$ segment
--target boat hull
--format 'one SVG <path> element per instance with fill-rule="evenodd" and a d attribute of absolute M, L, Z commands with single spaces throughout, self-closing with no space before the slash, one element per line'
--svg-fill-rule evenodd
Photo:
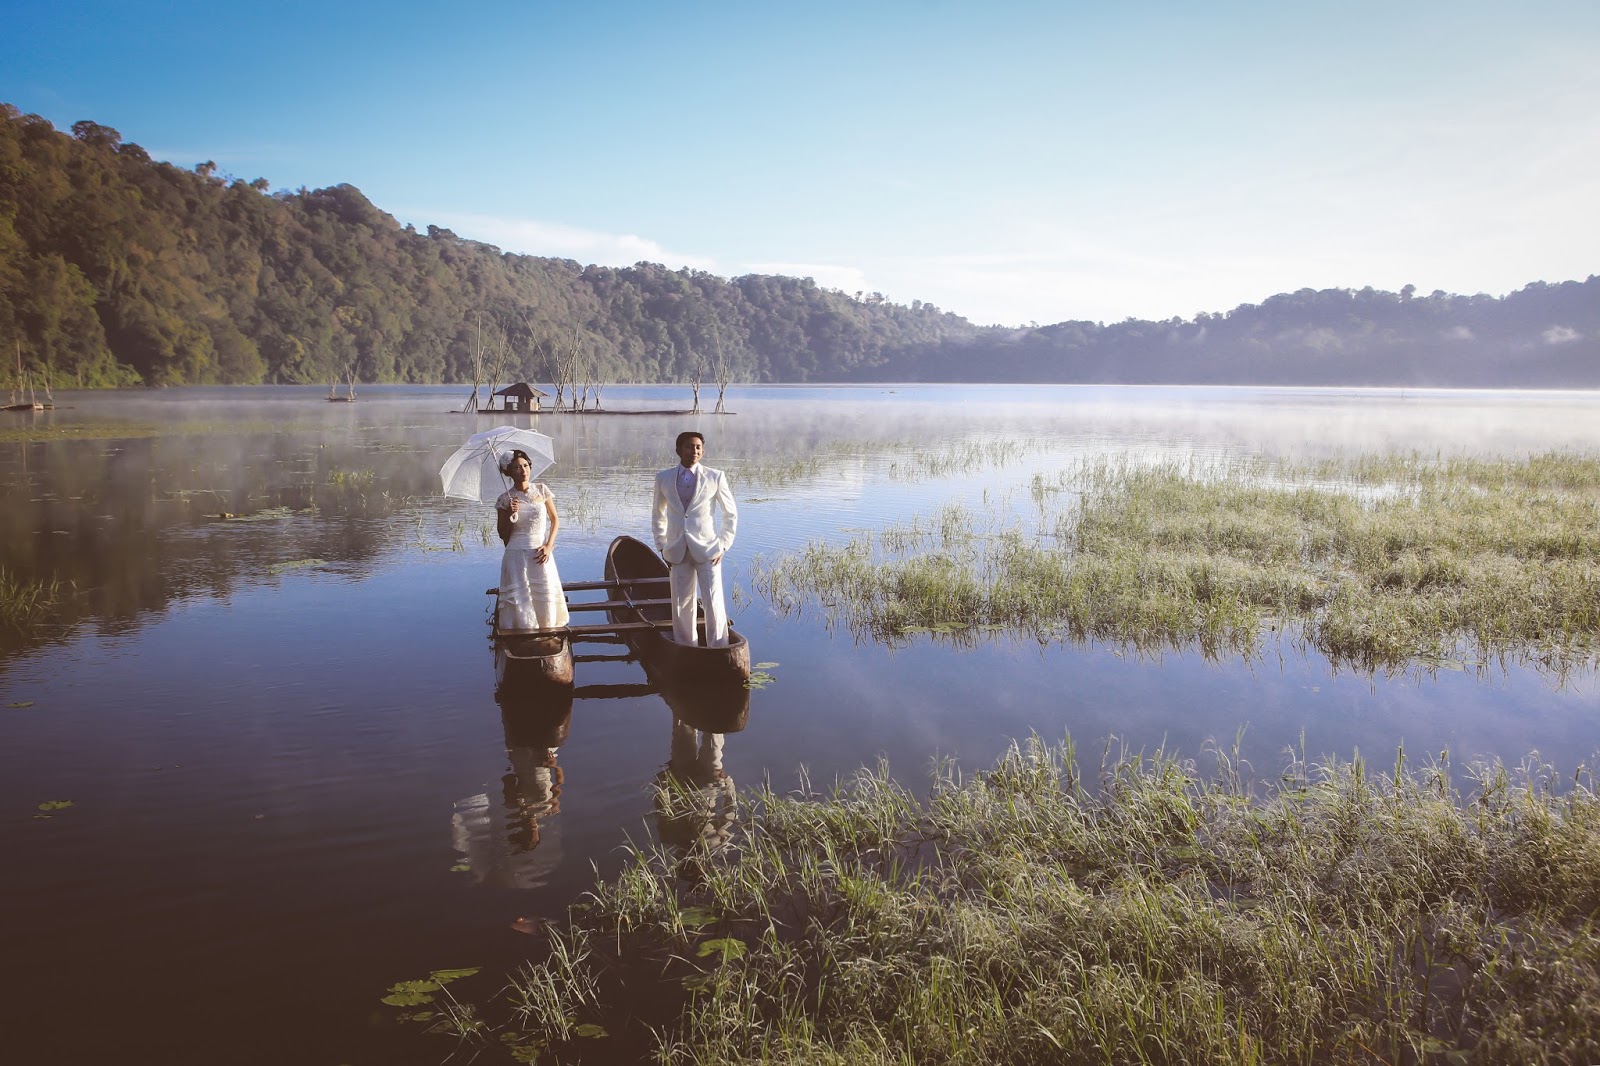
<path fill-rule="evenodd" d="M 673 641 L 670 628 L 626 629 L 622 634 L 657 686 L 665 689 L 745 687 L 749 680 L 751 668 L 749 645 L 745 638 L 730 627 L 728 647 L 685 646 Z M 619 600 L 646 600 L 663 598 L 663 585 L 658 580 L 668 575 L 667 565 L 653 549 L 634 538 L 625 536 L 614 539 L 606 555 L 605 574 L 607 581 L 615 583 L 611 598 Z M 607 609 L 612 622 L 622 624 L 638 622 L 661 623 L 672 619 L 669 604 L 628 605 Z M 704 622 L 700 622 L 700 638 L 704 640 Z"/>
<path fill-rule="evenodd" d="M 495 690 L 499 696 L 557 688 L 571 689 L 574 678 L 573 656 L 570 639 L 564 634 L 552 635 L 494 636 Z"/>

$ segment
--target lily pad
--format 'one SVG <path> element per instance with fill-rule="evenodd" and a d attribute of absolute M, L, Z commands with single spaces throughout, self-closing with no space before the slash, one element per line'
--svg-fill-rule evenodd
<path fill-rule="evenodd" d="M 414 1006 L 432 1002 L 434 998 L 430 993 L 439 990 L 442 986 L 438 981 L 424 980 L 402 981 L 390 987 L 390 994 L 382 998 L 381 1002 L 393 1006 L 401 1007 Z"/>
<path fill-rule="evenodd" d="M 471 976 L 480 971 L 482 967 L 468 967 L 470 968 L 447 969 L 438 970 L 430 972 L 430 978 L 442 984 L 454 980 Z"/>
<path fill-rule="evenodd" d="M 15 701 L 8 704 L 10 708 L 20 709 L 30 707 L 34 705 L 35 701 L 29 700 L 25 701 Z"/>
<path fill-rule="evenodd" d="M 577 1025 L 574 1033 L 581 1038 L 604 1038 L 609 1036 L 608 1032 L 600 1025 L 589 1023 Z"/>
<path fill-rule="evenodd" d="M 37 810 L 44 811 L 51 811 L 69 808 L 74 805 L 74 801 L 70 800 L 51 800 L 40 803 Z"/>
<path fill-rule="evenodd" d="M 683 910 L 680 914 L 680 919 L 685 926 L 693 928 L 711 924 L 717 920 L 715 914 L 707 907 L 691 907 Z"/>
<path fill-rule="evenodd" d="M 458 863 L 450 868 L 450 872 L 457 873 L 465 873 L 471 871 L 471 866 L 466 863 Z"/>
<path fill-rule="evenodd" d="M 736 938 L 720 938 L 706 941 L 700 945 L 697 953 L 698 957 L 705 958 L 715 955 L 720 955 L 720 962 L 725 963 L 746 954 L 747 948 L 743 941 Z"/>

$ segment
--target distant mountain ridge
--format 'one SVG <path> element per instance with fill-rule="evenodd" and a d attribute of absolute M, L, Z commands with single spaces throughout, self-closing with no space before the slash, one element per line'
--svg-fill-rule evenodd
<path fill-rule="evenodd" d="M 208 162 L 190 171 L 159 162 L 111 128 L 84 120 L 63 134 L 45 120 L 0 103 L 0 356 L 20 343 L 26 360 L 61 386 L 361 381 L 456 382 L 473 380 L 475 350 L 502 364 L 499 379 L 551 380 L 553 373 L 609 381 L 681 381 L 719 373 L 744 381 L 964 381 L 1600 387 L 1600 278 L 1529 286 L 1503 297 L 1306 289 L 1192 319 L 1069 322 L 1023 328 L 982 327 L 932 305 L 820 288 L 810 279 L 755 274 L 731 279 L 644 263 L 620 269 L 504 252 L 437 227 L 405 228 L 351 186 L 270 193 L 266 182 L 229 179 Z"/>

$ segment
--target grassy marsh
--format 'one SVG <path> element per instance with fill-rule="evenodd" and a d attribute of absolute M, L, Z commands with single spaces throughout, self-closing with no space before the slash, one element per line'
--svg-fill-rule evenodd
<path fill-rule="evenodd" d="M 1372 457 L 1300 467 L 1259 463 L 1214 470 L 1092 462 L 1032 483 L 1032 521 L 958 505 L 837 545 L 821 543 L 752 564 L 752 587 L 782 611 L 820 609 L 858 634 L 888 640 L 925 629 L 953 634 L 994 627 L 1026 632 L 1040 639 L 1106 640 L 1141 649 L 1198 645 L 1208 653 L 1254 653 L 1267 630 L 1280 627 L 1339 663 L 1374 670 L 1467 657 L 1479 662 L 1511 655 L 1561 670 L 1592 658 L 1600 646 L 1600 458 L 1550 455 L 1515 461 Z"/>
<path fill-rule="evenodd" d="M 1234 752 L 1217 752 L 1214 772 L 1169 754 L 1103 754 L 1097 773 L 1085 774 L 1070 741 L 1052 747 L 1035 738 L 969 781 L 941 766 L 927 800 L 917 800 L 879 767 L 823 796 L 759 794 L 724 845 L 635 848 L 618 878 L 600 884 L 551 936 L 548 956 L 523 968 L 493 1012 L 506 1023 L 499 1040 L 526 1061 L 565 1061 L 582 1054 L 577 1028 L 599 1023 L 631 1053 L 669 1063 L 1541 1063 L 1600 1061 L 1600 801 L 1587 771 L 1563 781 L 1541 764 L 1471 766 L 1469 796 L 1454 789 L 1448 756 L 1414 767 L 1399 753 L 1389 774 L 1359 761 L 1314 764 L 1293 753 L 1279 783 L 1256 788 Z"/>

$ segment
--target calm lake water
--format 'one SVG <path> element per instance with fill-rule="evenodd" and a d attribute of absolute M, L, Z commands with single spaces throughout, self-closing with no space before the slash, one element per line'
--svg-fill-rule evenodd
<path fill-rule="evenodd" d="M 818 613 L 782 615 L 750 590 L 750 560 L 933 512 L 949 500 L 1026 517 L 1029 479 L 1087 458 L 1229 460 L 1382 451 L 1511 456 L 1597 446 L 1600 393 L 1156 388 L 877 386 L 732 389 L 729 415 L 460 416 L 463 388 L 365 387 L 356 405 L 329 404 L 312 388 L 187 389 L 145 394 L 60 394 L 55 412 L 0 418 L 127 427 L 119 439 L 0 444 L 0 553 L 12 573 L 73 582 L 69 624 L 24 643 L 0 636 L 0 927 L 6 1059 L 18 1062 L 434 1063 L 451 1045 L 398 1027 L 380 1000 L 390 984 L 446 967 L 484 966 L 461 995 L 484 1000 L 537 942 L 512 930 L 517 917 L 552 916 L 623 863 L 619 845 L 658 833 L 650 789 L 666 766 L 720 760 L 735 793 L 796 784 L 801 767 L 820 785 L 880 758 L 918 788 L 938 755 L 981 769 L 1015 738 L 1072 736 L 1090 761 L 1106 739 L 1200 757 L 1208 741 L 1241 745 L 1262 781 L 1277 776 L 1286 746 L 1391 765 L 1395 751 L 1520 759 L 1534 750 L 1567 773 L 1600 750 L 1600 681 L 1592 668 L 1559 681 L 1518 666 L 1366 677 L 1285 646 L 1253 661 L 994 638 L 971 648 L 929 636 L 887 647 L 831 629 Z M 599 578 L 605 547 L 617 533 L 649 538 L 650 473 L 673 462 L 672 436 L 688 427 L 707 434 L 707 464 L 729 470 L 741 501 L 739 537 L 726 565 L 737 625 L 776 680 L 753 692 L 742 730 L 698 737 L 626 661 L 581 662 L 571 716 L 506 713 L 494 702 L 484 613 L 501 555 L 488 508 L 437 497 L 437 468 L 467 434 L 506 421 L 553 435 L 560 461 L 543 475 L 564 514 L 557 559 L 567 581 Z M 688 389 L 610 387 L 603 398 L 612 410 L 687 408 Z M 73 804 L 40 818 L 40 803 Z"/>

